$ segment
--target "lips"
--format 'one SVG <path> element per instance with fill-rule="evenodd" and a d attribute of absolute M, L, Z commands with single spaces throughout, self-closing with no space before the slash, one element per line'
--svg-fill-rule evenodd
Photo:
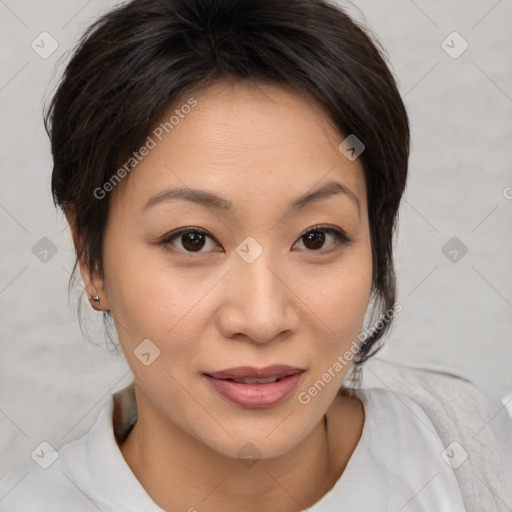
<path fill-rule="evenodd" d="M 210 384 L 214 390 L 232 402 L 244 408 L 255 409 L 270 407 L 279 404 L 296 387 L 304 372 L 303 369 L 286 365 L 275 365 L 259 369 L 251 367 L 237 367 L 215 372 L 205 373 L 204 377 Z"/>
<path fill-rule="evenodd" d="M 303 369 L 286 365 L 273 365 L 259 369 L 252 367 L 235 367 L 220 371 L 204 373 L 206 375 L 217 379 L 230 380 L 239 380 L 250 379 L 263 380 L 271 378 L 275 378 L 280 380 L 285 377 L 299 373 L 303 371 Z"/>

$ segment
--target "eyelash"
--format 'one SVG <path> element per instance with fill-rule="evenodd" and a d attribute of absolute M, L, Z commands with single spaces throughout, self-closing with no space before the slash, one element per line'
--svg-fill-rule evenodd
<path fill-rule="evenodd" d="M 320 232 L 330 234 L 334 237 L 335 241 L 332 248 L 328 250 L 306 250 L 306 252 L 325 254 L 329 254 L 340 248 L 342 246 L 347 246 L 354 241 L 342 231 L 329 227 L 318 225 L 308 229 L 299 237 L 299 241 L 312 232 Z M 191 259 L 197 258 L 195 254 L 199 255 L 208 251 L 197 251 L 199 252 L 175 250 L 169 247 L 174 239 L 177 239 L 181 236 L 188 233 L 201 234 L 215 240 L 209 233 L 199 228 L 189 227 L 172 233 L 165 237 L 158 245 L 163 245 L 170 251 L 176 253 L 180 253 Z"/>

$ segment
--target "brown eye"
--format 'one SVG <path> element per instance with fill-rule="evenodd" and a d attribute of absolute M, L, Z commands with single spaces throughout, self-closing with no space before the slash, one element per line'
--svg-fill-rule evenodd
<path fill-rule="evenodd" d="M 169 249 L 175 252 L 180 252 L 186 254 L 184 255 L 195 253 L 205 253 L 213 249 L 216 245 L 212 237 L 205 232 L 196 228 L 187 228 L 174 233 L 165 238 L 161 243 L 166 246 L 169 246 Z M 213 246 L 208 247 L 208 240 L 211 240 Z M 206 246 L 206 250 L 202 250 L 205 248 Z"/>
<path fill-rule="evenodd" d="M 204 231 L 198 228 L 185 228 L 170 234 L 160 243 L 173 252 L 180 253 L 184 256 L 193 258 L 195 254 L 208 253 L 212 251 L 220 252 L 222 250 L 213 237 Z M 352 241 L 344 232 L 336 229 L 319 226 L 315 226 L 300 237 L 297 243 L 302 242 L 306 248 L 306 252 L 317 252 L 323 254 L 332 252 L 344 245 L 349 245 Z M 322 249 L 330 238 L 332 242 L 326 249 Z M 210 241 L 210 245 L 208 248 L 208 241 Z"/>
<path fill-rule="evenodd" d="M 319 252 L 328 253 L 333 251 L 344 245 L 349 245 L 352 241 L 345 233 L 336 229 L 318 226 L 311 229 L 302 235 L 299 240 L 303 242 L 307 250 L 311 252 Z M 321 251 L 329 236 L 335 240 L 330 244 L 330 248 Z"/>

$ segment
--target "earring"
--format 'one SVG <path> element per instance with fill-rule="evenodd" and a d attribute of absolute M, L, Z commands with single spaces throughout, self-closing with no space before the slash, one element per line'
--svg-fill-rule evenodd
<path fill-rule="evenodd" d="M 99 303 L 100 302 L 100 298 L 97 296 L 91 296 L 90 295 L 89 300 L 94 302 L 96 303 Z"/>

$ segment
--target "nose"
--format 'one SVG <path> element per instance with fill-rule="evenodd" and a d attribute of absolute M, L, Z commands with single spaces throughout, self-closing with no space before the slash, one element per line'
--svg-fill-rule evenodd
<path fill-rule="evenodd" d="M 297 298 L 293 291 L 293 286 L 283 269 L 278 267 L 269 252 L 264 251 L 253 263 L 248 263 L 241 258 L 236 258 L 231 272 L 227 275 L 223 285 L 226 293 L 222 295 L 226 298 L 221 307 L 219 317 L 219 327 L 223 335 L 228 338 L 246 338 L 258 343 L 267 343 L 286 333 L 295 332 L 298 325 Z"/>

